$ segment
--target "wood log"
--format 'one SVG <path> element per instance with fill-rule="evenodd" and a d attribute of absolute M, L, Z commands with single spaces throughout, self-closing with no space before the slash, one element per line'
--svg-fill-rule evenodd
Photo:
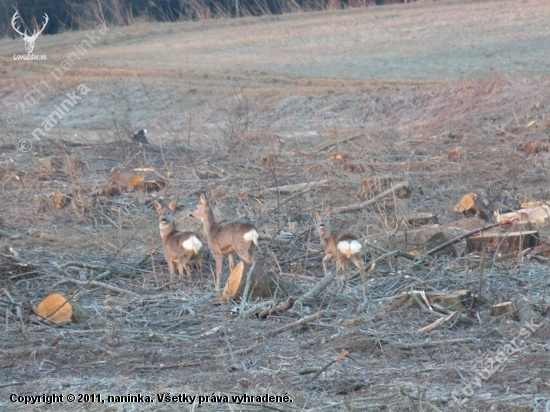
<path fill-rule="evenodd" d="M 437 219 L 432 213 L 426 212 L 419 212 L 415 213 L 410 213 L 406 215 L 398 217 L 394 220 L 394 225 L 401 228 L 404 227 L 416 227 L 431 224 L 437 223 Z"/>
<path fill-rule="evenodd" d="M 490 307 L 490 312 L 491 316 L 493 316 L 497 317 L 512 313 L 516 310 L 516 306 L 513 302 L 509 301 L 508 302 L 504 302 L 494 305 Z"/>
<path fill-rule="evenodd" d="M 473 192 L 467 194 L 462 197 L 457 205 L 453 209 L 455 213 L 461 213 L 467 216 L 472 215 L 479 217 L 486 221 L 490 220 L 489 219 L 489 215 L 485 209 L 488 204 L 486 200 L 478 193 Z"/>
<path fill-rule="evenodd" d="M 537 231 L 526 231 L 524 232 L 485 232 L 481 234 L 468 237 L 467 242 L 467 253 L 481 252 L 484 251 L 489 253 L 493 253 L 497 251 L 504 254 L 514 252 L 520 252 L 526 249 L 536 247 L 540 241 L 540 237 Z"/>
<path fill-rule="evenodd" d="M 256 266 L 251 274 L 250 286 L 248 295 L 248 299 L 254 298 L 258 299 L 269 298 L 276 295 L 280 298 L 286 298 L 297 292 L 297 287 L 292 283 L 283 279 L 278 275 L 272 271 L 266 270 L 261 267 Z M 217 299 L 221 301 L 236 300 L 241 300 L 246 284 L 246 275 L 251 266 L 241 261 L 235 267 L 231 273 L 227 281 L 221 297 Z"/>
<path fill-rule="evenodd" d="M 548 223 L 550 220 L 550 205 L 543 205 L 523 208 L 517 211 L 508 213 L 501 214 L 496 211 L 493 216 L 493 220 L 497 222 L 514 218 L 521 223 Z"/>
<path fill-rule="evenodd" d="M 70 322 L 73 314 L 72 306 L 62 294 L 50 294 L 41 301 L 38 306 L 32 306 L 32 308 L 39 320 L 47 320 L 57 324 Z"/>

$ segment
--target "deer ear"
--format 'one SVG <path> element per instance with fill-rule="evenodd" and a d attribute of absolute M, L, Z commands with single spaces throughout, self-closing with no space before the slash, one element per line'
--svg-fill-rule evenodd
<path fill-rule="evenodd" d="M 177 205 L 177 201 L 175 200 L 171 202 L 168 207 L 169 207 L 170 210 L 173 211 L 176 209 Z"/>
<path fill-rule="evenodd" d="M 321 219 L 320 215 L 319 214 L 315 209 L 314 211 L 313 209 L 312 214 L 316 220 L 320 221 Z"/>
<path fill-rule="evenodd" d="M 206 195 L 203 191 L 200 195 L 200 201 L 202 204 L 206 204 L 207 202 Z"/>
<path fill-rule="evenodd" d="M 331 206 L 327 206 L 327 208 L 325 210 L 325 214 L 327 218 L 328 218 L 332 217 L 333 213 L 333 211 Z"/>
<path fill-rule="evenodd" d="M 159 202 L 155 201 L 154 202 L 154 207 L 157 212 L 160 213 L 161 208 L 162 210 L 162 206 Z"/>

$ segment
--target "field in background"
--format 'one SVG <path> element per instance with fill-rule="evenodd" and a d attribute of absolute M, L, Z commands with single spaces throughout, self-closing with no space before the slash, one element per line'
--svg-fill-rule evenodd
<path fill-rule="evenodd" d="M 466 192 L 481 191 L 488 198 L 488 211 L 516 209 L 521 201 L 549 200 L 550 72 L 550 2 L 529 0 L 482 2 L 439 1 L 341 11 L 231 20 L 110 27 L 82 57 L 56 78 L 50 73 L 66 64 L 67 54 L 87 38 L 85 31 L 38 37 L 34 54 L 47 54 L 47 62 L 13 61 L 13 54 L 24 54 L 23 40 L 0 39 L 0 111 L 6 121 L 0 125 L 0 291 L 0 314 L 0 404 L 4 410 L 16 410 L 7 398 L 13 393 L 186 394 L 289 394 L 292 404 L 270 404 L 268 410 L 459 410 L 451 395 L 459 393 L 469 409 L 542 411 L 549 407 L 548 322 L 534 333 L 528 348 L 510 357 L 505 368 L 483 381 L 467 396 L 462 392 L 487 354 L 496 353 L 518 333 L 519 322 L 486 316 L 488 305 L 516 299 L 548 300 L 548 264 L 519 257 L 501 262 L 491 257 L 441 256 L 421 269 L 402 259 L 385 259 L 369 277 L 369 304 L 361 307 L 359 281 L 353 281 L 346 295 L 336 293 L 332 285 L 316 303 L 266 320 L 236 318 L 231 305 L 216 305 L 212 282 L 213 258 L 206 252 L 203 267 L 207 285 L 190 294 L 186 289 L 169 288 L 166 263 L 158 249 L 160 241 L 152 199 L 180 197 L 179 225 L 203 235 L 200 224 L 187 216 L 203 190 L 211 195 L 219 219 L 246 218 L 266 233 L 288 232 L 297 224 L 298 234 L 286 243 L 262 244 L 262 270 L 274 270 L 306 291 L 322 277 L 321 248 L 313 228 L 311 209 L 336 208 L 369 199 L 379 192 L 367 180 L 410 182 L 410 197 L 389 197 L 356 212 L 338 214 L 333 223 L 389 250 L 419 248 L 394 221 L 410 212 L 429 212 L 447 226 L 460 219 L 452 207 Z M 416 307 L 387 309 L 392 297 L 409 290 L 446 291 L 469 289 L 485 299 L 477 311 L 464 311 L 469 319 L 423 334 L 416 332 L 438 318 Z M 25 310 L 20 317 L 8 300 L 37 302 L 48 293 L 77 291 L 85 314 L 78 323 L 57 329 L 27 321 Z M 128 190 L 107 192 L 113 166 L 130 173 L 137 168 L 155 170 L 146 177 L 170 182 L 167 188 L 151 194 Z M 81 84 L 88 90 L 41 141 L 32 138 L 32 132 Z M 320 310 L 327 310 L 327 316 L 309 325 L 266 340 L 263 333 Z M 257 196 L 267 188 L 328 179 L 329 184 L 313 190 Z M 334 364 L 314 380 L 296 372 L 308 366 L 324 366 L 345 347 L 352 355 Z M 112 410 L 194 410 L 190 405 L 111 405 Z M 131 135 L 146 127 L 151 145 L 132 144 Z M 76 285 L 101 274 L 99 281 L 122 290 Z M 208 403 L 201 410 L 242 410 L 242 406 Z M 518 150 L 520 144 L 533 141 L 542 143 L 537 153 Z M 74 405 L 73 410 L 104 410 L 105 405 Z M 52 202 L 52 192 L 66 197 L 62 209 Z M 412 345 L 429 339 L 442 342 L 434 347 Z M 379 257 L 383 252 L 368 249 L 364 261 Z M 60 407 L 40 405 L 35 410 L 53 410 Z M 457 149 L 463 156 L 449 157 L 450 149 Z M 19 144 L 29 138 L 30 150 Z M 263 410 L 250 404 L 247 410 Z"/>

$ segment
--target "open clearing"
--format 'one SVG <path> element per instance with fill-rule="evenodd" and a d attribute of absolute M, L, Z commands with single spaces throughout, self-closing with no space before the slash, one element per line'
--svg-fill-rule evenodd
<path fill-rule="evenodd" d="M 5 123 L 0 124 L 0 319 L 0 410 L 18 410 L 22 405 L 9 402 L 9 395 L 70 394 L 133 395 L 179 394 L 194 395 L 288 395 L 293 403 L 204 403 L 199 410 L 214 411 L 415 411 L 436 410 L 550 411 L 550 328 L 545 315 L 512 355 L 494 357 L 521 332 L 522 324 L 508 316 L 489 316 L 489 306 L 506 301 L 550 302 L 548 261 L 517 253 L 500 260 L 496 254 L 459 255 L 429 256 L 425 266 L 395 257 L 380 260 L 368 277 L 368 304 L 361 305 L 361 280 L 352 280 L 342 295 L 331 285 L 312 303 L 263 319 L 237 317 L 234 304 L 217 304 L 213 286 L 214 258 L 204 252 L 203 274 L 207 282 L 190 293 L 186 284 L 170 287 L 152 199 L 179 199 L 178 228 L 196 231 L 205 240 L 201 224 L 188 216 L 203 190 L 210 195 L 218 219 L 246 218 L 265 234 L 292 233 L 285 242 L 260 242 L 258 270 L 273 271 L 306 292 L 323 277 L 321 245 L 310 212 L 330 205 L 335 209 L 372 198 L 384 188 L 368 183 L 409 182 L 410 195 L 386 197 L 359 210 L 334 215 L 333 224 L 387 250 L 423 249 L 395 219 L 413 212 L 432 212 L 441 226 L 452 226 L 463 217 L 452 210 L 464 193 L 483 192 L 488 212 L 515 210 L 521 202 L 550 200 L 550 119 L 545 118 L 550 106 L 550 1 L 438 1 L 340 11 L 230 20 L 110 27 L 83 57 L 67 64 L 66 56 L 87 38 L 85 31 L 38 37 L 34 54 L 47 54 L 47 61 L 15 61 L 12 55 L 25 53 L 23 40 L 0 39 L 0 106 Z M 480 296 L 476 306 L 462 308 L 461 316 L 427 333 L 417 331 L 440 317 L 414 304 L 390 307 L 405 291 L 455 291 L 466 289 Z M 83 310 L 78 322 L 53 328 L 9 301 L 38 303 L 46 294 L 77 292 L 77 303 Z M 32 410 L 111 411 L 198 410 L 198 404 L 160 403 L 80 403 L 32 406 Z M 113 167 L 131 173 L 138 168 L 152 169 L 146 177 L 170 182 L 162 191 L 105 190 Z M 88 90 L 40 142 L 30 135 L 74 90 Z M 267 339 L 266 333 L 324 309 L 325 317 Z M 296 192 L 273 191 L 258 197 L 264 189 L 327 179 L 329 184 Z M 324 367 L 345 348 L 351 353 L 318 375 L 297 373 L 307 367 Z M 151 145 L 132 144 L 131 134 L 146 127 Z M 381 250 L 366 248 L 364 262 L 382 256 Z M 518 150 L 520 143 L 538 141 L 537 151 Z M 67 196 L 60 209 L 53 204 L 51 193 Z M 17 150 L 22 138 L 30 139 L 31 150 Z M 99 274 L 103 286 L 84 285 Z M 550 232 L 545 226 L 536 228 L 544 241 Z"/>

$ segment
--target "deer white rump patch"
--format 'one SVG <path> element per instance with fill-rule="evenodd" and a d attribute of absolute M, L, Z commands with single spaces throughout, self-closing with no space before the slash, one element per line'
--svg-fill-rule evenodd
<path fill-rule="evenodd" d="M 255 245 L 257 245 L 258 235 L 257 231 L 253 229 L 243 235 L 244 240 L 248 241 L 252 241 Z"/>
<path fill-rule="evenodd" d="M 182 243 L 183 248 L 187 250 L 192 250 L 194 253 L 198 253 L 202 247 L 202 244 L 198 238 L 194 236 L 190 236 L 189 238 Z"/>
<path fill-rule="evenodd" d="M 360 251 L 362 247 L 360 243 L 356 240 L 351 240 L 353 241 L 341 241 L 337 244 L 337 248 L 339 252 L 346 256 L 348 258 L 357 253 L 360 252 Z"/>

